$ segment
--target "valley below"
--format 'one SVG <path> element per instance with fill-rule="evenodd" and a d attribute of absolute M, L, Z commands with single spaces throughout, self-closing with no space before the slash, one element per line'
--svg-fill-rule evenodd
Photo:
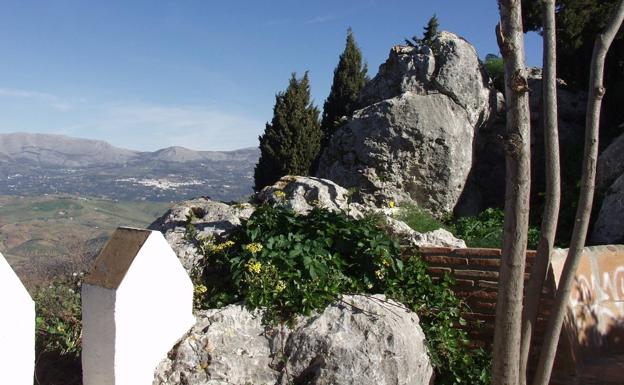
<path fill-rule="evenodd" d="M 151 152 L 140 152 L 114 147 L 105 142 L 53 135 L 13 133 L 0 135 L 0 251 L 17 271 L 28 286 L 44 283 L 58 275 L 85 270 L 114 230 L 118 226 L 146 227 L 163 214 L 173 202 L 203 196 L 222 201 L 245 201 L 252 193 L 253 171 L 259 155 L 257 147 L 230 151 L 195 151 L 180 147 L 171 147 Z"/>

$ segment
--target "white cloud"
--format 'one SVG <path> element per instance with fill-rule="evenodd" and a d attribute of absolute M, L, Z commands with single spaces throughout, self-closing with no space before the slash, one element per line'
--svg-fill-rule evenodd
<path fill-rule="evenodd" d="M 59 111 L 64 112 L 71 110 L 73 107 L 71 103 L 65 99 L 56 95 L 38 91 L 4 88 L 0 88 L 0 96 L 25 99 L 33 99 L 42 102 Z"/>

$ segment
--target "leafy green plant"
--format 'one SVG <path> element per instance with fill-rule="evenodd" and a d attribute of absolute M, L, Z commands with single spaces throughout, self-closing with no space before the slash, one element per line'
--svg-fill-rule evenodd
<path fill-rule="evenodd" d="M 466 217 L 462 217 L 455 220 L 452 227 L 452 232 L 458 237 L 464 240 L 469 247 L 501 248 L 504 231 L 503 225 L 504 221 L 504 213 L 501 209 L 489 208 L 477 216 Z M 535 249 L 539 241 L 539 230 L 530 226 L 528 233 L 528 248 Z"/>
<path fill-rule="evenodd" d="M 81 308 L 79 275 L 75 275 L 70 279 L 53 281 L 50 285 L 38 288 L 35 293 L 34 298 L 37 310 L 36 325 L 37 341 L 41 351 L 50 352 L 57 352 L 62 355 L 80 356 L 81 326 Z"/>
<path fill-rule="evenodd" d="M 397 218 L 398 219 L 404 222 L 417 232 L 427 232 L 436 230 L 442 228 L 448 228 L 445 224 L 435 218 L 429 213 L 413 204 L 406 203 L 400 206 Z"/>
<path fill-rule="evenodd" d="M 80 374 L 81 333 L 82 329 L 81 318 L 80 280 L 82 275 L 76 273 L 72 276 L 54 281 L 48 285 L 37 288 L 33 296 L 36 306 L 36 349 L 37 353 L 36 372 L 37 383 L 41 385 L 62 383 L 69 385 L 81 383 Z"/>
<path fill-rule="evenodd" d="M 227 242 L 217 243 L 210 239 L 197 239 L 198 245 L 205 254 L 203 270 L 196 284 L 196 294 L 200 295 L 199 305 L 204 308 L 219 307 L 242 300 L 249 309 L 264 308 L 264 320 L 267 324 L 292 323 L 297 315 L 307 315 L 321 310 L 345 293 L 384 293 L 390 298 L 398 300 L 419 314 L 436 374 L 436 384 L 485 384 L 488 380 L 488 355 L 482 350 L 468 350 L 467 333 L 458 327 L 466 323 L 461 316 L 465 308 L 451 290 L 451 280 L 446 278 L 437 283 L 427 274 L 425 262 L 415 256 L 402 256 L 398 243 L 381 230 L 378 218 L 353 219 L 344 214 L 315 208 L 306 216 L 297 215 L 293 210 L 281 205 L 273 206 L 264 205 L 258 208 L 250 218 L 232 234 Z"/>

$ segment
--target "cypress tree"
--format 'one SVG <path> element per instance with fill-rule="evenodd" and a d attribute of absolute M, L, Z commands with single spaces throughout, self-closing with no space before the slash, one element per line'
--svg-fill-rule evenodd
<path fill-rule="evenodd" d="M 365 84 L 367 79 L 367 66 L 363 61 L 362 54 L 355 41 L 351 28 L 349 28 L 347 35 L 345 49 L 340 55 L 338 64 L 334 71 L 334 75 L 330 93 L 324 104 L 321 127 L 323 134 L 323 139 L 322 148 L 326 145 L 334 131 L 340 126 L 340 118 L 344 116 L 348 116 L 352 114 L 356 108 L 359 95 L 361 90 Z"/>
<path fill-rule="evenodd" d="M 424 28 L 424 34 L 422 39 L 418 38 L 415 34 L 411 39 L 405 39 L 405 43 L 409 46 L 416 47 L 424 44 L 429 46 L 435 37 L 438 32 L 439 22 L 435 13 L 429 20 L 427 24 Z"/>
<path fill-rule="evenodd" d="M 261 155 L 254 172 L 255 189 L 259 190 L 268 185 L 272 184 L 285 175 L 310 175 L 313 164 L 318 155 L 320 147 L 321 133 L 319 121 L 319 110 L 310 102 L 310 87 L 307 71 L 302 79 L 297 79 L 295 73 L 292 74 L 287 89 L 277 94 L 272 121 L 266 124 L 265 133 L 259 137 Z"/>
<path fill-rule="evenodd" d="M 426 44 L 432 43 L 433 39 L 438 32 L 439 23 L 437 18 L 435 14 L 429 19 L 427 26 L 424 29 L 423 42 Z"/>

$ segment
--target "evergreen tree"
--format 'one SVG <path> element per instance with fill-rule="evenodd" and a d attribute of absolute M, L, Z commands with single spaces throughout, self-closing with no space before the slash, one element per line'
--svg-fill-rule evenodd
<path fill-rule="evenodd" d="M 427 26 L 424 29 L 423 41 L 426 45 L 431 43 L 438 32 L 439 23 L 437 18 L 435 14 L 429 19 Z"/>
<path fill-rule="evenodd" d="M 421 45 L 425 44 L 426 45 L 430 45 L 438 32 L 439 22 L 435 13 L 429 20 L 427 24 L 424 28 L 424 34 L 422 39 L 418 38 L 415 34 L 411 39 L 405 39 L 405 43 L 409 46 L 415 47 Z"/>
<path fill-rule="evenodd" d="M 354 112 L 360 92 L 367 80 L 367 65 L 363 63 L 362 54 L 354 39 L 351 27 L 348 30 L 345 49 L 340 55 L 338 64 L 334 71 L 334 75 L 330 93 L 324 104 L 321 127 L 323 134 L 322 148 L 326 145 L 334 131 L 340 126 L 340 118 L 344 116 L 349 116 Z"/>
<path fill-rule="evenodd" d="M 286 90 L 277 94 L 272 121 L 266 124 L 265 133 L 259 137 L 261 156 L 255 168 L 255 189 L 259 190 L 268 185 L 272 184 L 285 175 L 309 175 L 320 148 L 321 133 L 319 121 L 319 110 L 310 102 L 310 88 L 307 71 L 302 79 L 297 79 L 295 73 L 293 73 Z"/>

